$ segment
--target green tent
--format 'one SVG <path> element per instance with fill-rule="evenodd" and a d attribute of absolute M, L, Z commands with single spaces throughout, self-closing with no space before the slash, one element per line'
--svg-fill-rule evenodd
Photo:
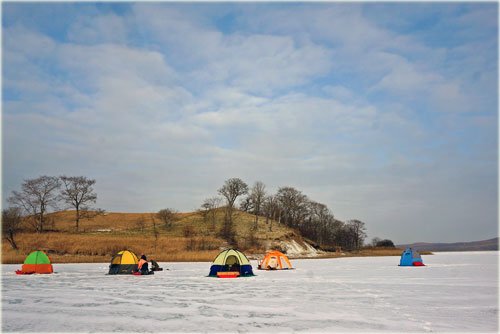
<path fill-rule="evenodd" d="M 27 256 L 25 260 L 21 270 L 16 271 L 16 273 L 21 274 L 34 274 L 32 273 L 46 274 L 53 273 L 53 268 L 50 260 L 48 256 L 42 251 L 34 251 Z"/>

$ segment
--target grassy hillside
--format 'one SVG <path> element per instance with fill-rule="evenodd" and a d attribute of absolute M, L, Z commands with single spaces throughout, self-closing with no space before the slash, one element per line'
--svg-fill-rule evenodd
<path fill-rule="evenodd" d="M 20 250 L 14 251 L 7 242 L 2 243 L 2 263 L 21 263 L 29 252 L 36 249 L 46 250 L 54 262 L 64 263 L 69 262 L 108 262 L 113 254 L 124 249 L 129 249 L 138 254 L 146 254 L 151 258 L 161 261 L 211 261 L 217 255 L 221 248 L 229 246 L 219 235 L 223 214 L 222 208 L 216 214 L 216 224 L 204 220 L 203 215 L 196 213 L 178 213 L 178 221 L 167 227 L 152 213 L 110 213 L 80 222 L 80 232 L 75 232 L 74 211 L 64 211 L 50 214 L 47 228 L 51 231 L 39 235 L 33 231 L 24 232 L 15 237 Z M 290 239 L 301 240 L 300 236 L 294 231 L 273 221 L 272 232 L 263 218 L 259 219 L 258 228 L 255 232 L 250 231 L 255 217 L 252 215 L 237 211 L 234 217 L 234 228 L 236 236 L 237 247 L 250 253 L 263 253 L 277 242 Z"/>
<path fill-rule="evenodd" d="M 219 236 L 225 211 L 221 209 L 216 212 L 214 225 L 210 219 L 205 220 L 200 213 L 177 213 L 178 220 L 168 227 L 159 220 L 154 213 L 107 213 L 90 220 L 80 221 L 80 232 L 75 232 L 74 211 L 62 211 L 48 215 L 49 222 L 46 227 L 49 231 L 41 234 L 37 233 L 27 225 L 24 232 L 15 237 L 20 250 L 14 251 L 7 242 L 2 242 L 2 263 L 22 263 L 27 254 L 34 250 L 40 249 L 46 251 L 54 263 L 108 262 L 112 256 L 120 250 L 129 249 L 139 255 L 146 254 L 151 259 L 164 262 L 185 261 L 211 261 L 224 248 L 229 246 L 226 240 Z M 234 229 L 236 237 L 236 247 L 246 253 L 249 257 L 263 255 L 268 249 L 280 249 L 284 251 L 282 242 L 293 242 L 303 246 L 305 241 L 298 232 L 274 221 L 266 223 L 265 218 L 260 217 L 256 231 L 251 230 L 255 216 L 238 210 L 234 215 Z M 375 256 L 399 256 L 403 250 L 395 248 L 389 249 L 365 248 L 358 252 L 321 252 L 313 256 L 320 257 Z M 291 255 L 297 259 L 303 255 Z"/>

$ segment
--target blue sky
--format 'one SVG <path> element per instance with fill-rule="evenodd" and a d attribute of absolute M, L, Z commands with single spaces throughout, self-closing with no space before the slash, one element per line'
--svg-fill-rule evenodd
<path fill-rule="evenodd" d="M 239 177 L 251 184 L 262 180 L 270 193 L 282 186 L 294 186 L 312 199 L 327 205 L 339 220 L 360 219 L 367 224 L 369 237 L 389 238 L 398 243 L 417 241 L 460 241 L 485 239 L 498 235 L 498 9 L 497 3 L 423 3 L 100 3 L 2 3 L 3 70 L 2 147 L 3 206 L 12 190 L 18 189 L 23 180 L 41 175 L 83 175 L 97 179 L 98 206 L 110 211 L 147 212 L 169 207 L 184 211 L 194 210 L 230 177 Z"/>

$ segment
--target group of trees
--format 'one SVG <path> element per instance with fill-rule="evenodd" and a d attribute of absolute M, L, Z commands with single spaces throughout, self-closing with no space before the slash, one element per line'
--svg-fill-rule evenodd
<path fill-rule="evenodd" d="M 376 237 L 372 239 L 372 247 L 380 247 L 391 248 L 395 248 L 395 246 L 392 240 L 386 239 L 381 239 L 377 237 Z"/>
<path fill-rule="evenodd" d="M 62 176 L 58 177 L 52 176 L 41 176 L 37 178 L 24 180 L 19 191 L 13 191 L 11 195 L 7 200 L 11 206 L 2 211 L 2 223 L 4 238 L 11 244 L 13 248 L 18 248 L 14 240 L 14 236 L 19 229 L 23 220 L 31 223 L 37 232 L 41 233 L 45 231 L 47 220 L 46 214 L 52 209 L 56 210 L 62 208 L 75 210 L 75 228 L 78 232 L 80 223 L 82 219 L 91 218 L 103 212 L 103 210 L 92 208 L 91 205 L 95 204 L 97 199 L 97 195 L 92 187 L 96 184 L 96 180 L 81 176 Z"/>
<path fill-rule="evenodd" d="M 282 187 L 274 194 L 267 194 L 265 184 L 259 181 L 250 187 L 239 178 L 227 179 L 218 191 L 219 195 L 206 199 L 201 206 L 200 210 L 206 223 L 210 222 L 215 231 L 218 209 L 223 207 L 224 215 L 220 235 L 231 243 L 235 243 L 234 220 L 234 212 L 238 209 L 255 215 L 250 231 L 257 231 L 260 217 L 264 217 L 267 228 L 272 231 L 274 221 L 298 230 L 303 236 L 315 242 L 324 248 L 341 248 L 347 250 L 356 250 L 363 246 L 366 235 L 365 224 L 358 220 L 341 221 L 336 219 L 331 211 L 326 205 L 312 200 L 300 191 L 292 187 Z M 90 207 L 98 200 L 93 187 L 97 181 L 82 176 L 68 177 L 41 176 L 34 179 L 23 180 L 20 191 L 13 191 L 7 201 L 12 206 L 2 211 L 2 230 L 4 238 L 11 244 L 13 248 L 17 248 L 14 238 L 23 221 L 30 222 L 37 232 L 44 232 L 47 220 L 46 215 L 50 209 L 75 209 L 75 230 L 78 231 L 82 219 L 90 218 L 103 213 L 103 210 Z M 155 215 L 168 229 L 178 218 L 177 212 L 172 209 L 162 209 Z M 389 245 L 390 240 L 375 240 L 382 245 Z M 154 224 L 155 235 L 158 233 Z"/>
<path fill-rule="evenodd" d="M 256 211 L 257 206 L 251 207 L 251 213 L 263 215 L 268 219 L 272 219 L 289 227 L 294 228 L 300 231 L 301 235 L 315 242 L 324 248 L 333 248 L 340 247 L 347 250 L 356 250 L 363 246 L 364 240 L 366 237 L 366 232 L 365 224 L 358 220 L 351 220 L 344 222 L 336 219 L 331 211 L 326 205 L 310 199 L 300 191 L 292 187 L 280 187 L 275 195 L 265 196 L 260 213 Z"/>
<path fill-rule="evenodd" d="M 210 220 L 215 225 L 215 212 L 224 200 L 224 219 L 220 234 L 230 242 L 234 242 L 233 215 L 237 199 L 241 198 L 239 209 L 256 216 L 251 228 L 257 230 L 259 217 L 265 217 L 265 221 L 269 231 L 273 229 L 272 222 L 276 221 L 297 230 L 305 237 L 317 243 L 324 248 L 335 248 L 340 247 L 347 250 L 354 250 L 362 247 L 366 236 L 365 224 L 358 220 L 351 220 L 343 222 L 336 219 L 331 211 L 326 205 L 311 200 L 300 191 L 292 187 L 282 187 L 274 194 L 267 194 L 265 185 L 259 181 L 250 188 L 245 182 L 238 178 L 232 178 L 225 181 L 224 185 L 217 191 L 224 198 L 216 197 L 209 198 L 203 203 L 201 211 L 206 221 Z"/>

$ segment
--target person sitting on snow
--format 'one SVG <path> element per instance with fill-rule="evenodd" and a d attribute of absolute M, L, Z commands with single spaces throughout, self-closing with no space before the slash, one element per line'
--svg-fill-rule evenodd
<path fill-rule="evenodd" d="M 158 263 L 154 260 L 152 259 L 150 260 L 151 264 L 151 270 L 154 271 L 163 271 L 163 268 L 159 267 Z"/>

